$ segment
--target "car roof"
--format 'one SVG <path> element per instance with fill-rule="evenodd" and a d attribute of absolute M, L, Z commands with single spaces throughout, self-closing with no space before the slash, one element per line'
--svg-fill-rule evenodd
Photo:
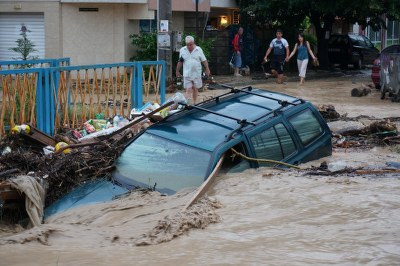
<path fill-rule="evenodd" d="M 400 46 L 399 44 L 395 44 L 390 46 L 389 46 L 383 49 L 381 53 L 381 54 L 390 53 L 400 53 Z"/>
<path fill-rule="evenodd" d="M 231 132 L 239 127 L 239 123 L 237 121 L 201 110 L 186 110 L 170 117 L 148 128 L 146 132 L 168 139 L 185 144 L 210 151 L 212 151 L 220 144 L 224 142 L 226 138 Z M 249 121 L 262 121 L 266 119 L 265 115 L 270 114 L 269 119 L 273 116 L 272 111 L 278 108 L 287 109 L 291 107 L 291 105 L 283 108 L 281 103 L 276 100 L 291 102 L 302 101 L 298 98 L 283 94 L 264 90 L 252 89 L 251 92 L 276 99 L 278 100 L 269 99 L 254 95 L 251 95 L 240 92 L 234 94 L 220 99 L 218 103 L 214 100 L 195 105 L 224 115 L 225 115 Z M 246 126 L 251 127 L 252 125 Z"/>

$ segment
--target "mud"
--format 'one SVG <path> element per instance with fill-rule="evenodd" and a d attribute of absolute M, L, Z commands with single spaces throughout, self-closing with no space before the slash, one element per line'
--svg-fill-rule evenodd
<path fill-rule="evenodd" d="M 147 265 L 160 264 L 171 265 L 192 264 L 196 265 L 213 264 L 260 264 L 277 265 L 342 264 L 346 265 L 363 264 L 397 265 L 400 260 L 400 175 L 368 175 L 312 176 L 296 170 L 289 171 L 261 168 L 248 170 L 242 173 L 220 176 L 206 197 L 186 212 L 181 212 L 182 208 L 195 193 L 190 190 L 182 191 L 172 196 L 166 197 L 154 192 L 135 192 L 111 202 L 73 209 L 49 218 L 44 225 L 24 232 L 0 230 L 0 265 Z M 317 104 L 333 104 L 340 114 L 347 113 L 349 117 L 364 115 L 378 117 L 399 116 L 400 105 L 379 99 L 375 92 L 362 98 L 354 98 L 350 96 L 351 89 L 367 80 L 356 80 L 352 77 L 311 81 L 302 87 L 293 82 L 285 85 L 275 85 L 269 81 L 258 86 L 300 96 Z M 350 148 L 335 148 L 332 156 L 308 163 L 301 167 L 319 166 L 324 160 L 333 169 L 344 167 L 368 167 L 381 166 L 388 162 L 400 162 L 400 148 L 380 146 L 366 149 Z M 371 119 L 360 119 L 357 125 L 361 128 L 372 123 Z M 217 92 L 209 91 L 204 94 L 207 98 Z M 341 129 L 340 123 L 333 122 L 336 128 Z"/>

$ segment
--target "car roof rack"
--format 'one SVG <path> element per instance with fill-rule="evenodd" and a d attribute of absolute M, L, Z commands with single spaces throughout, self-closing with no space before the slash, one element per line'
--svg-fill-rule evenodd
<path fill-rule="evenodd" d="M 257 125 L 253 122 L 250 122 L 245 119 L 241 119 L 230 116 L 216 112 L 211 110 L 194 105 L 190 105 L 184 104 L 183 105 L 187 111 L 188 110 L 195 109 L 210 113 L 216 115 L 227 118 L 233 120 L 234 120 L 239 124 L 244 126 L 244 125 L 248 124 L 253 125 Z"/>
<path fill-rule="evenodd" d="M 231 86 L 224 84 L 220 84 L 220 86 L 226 88 L 230 89 L 230 91 L 215 97 L 209 99 L 205 101 L 201 102 L 195 105 L 197 106 L 208 102 L 215 101 L 219 103 L 220 98 L 226 96 L 230 94 L 234 94 L 242 92 L 246 94 L 248 94 L 268 99 L 276 101 L 282 106 L 286 107 L 288 105 L 297 105 L 296 103 L 292 102 L 290 102 L 276 98 L 275 97 L 267 96 L 253 92 L 252 91 L 252 86 L 247 86 L 240 88 L 237 89 Z M 304 99 L 297 98 L 296 101 L 300 101 L 300 103 L 304 103 Z"/>
<path fill-rule="evenodd" d="M 268 96 L 252 92 L 252 86 L 248 86 L 237 89 L 229 85 L 221 84 L 222 87 L 229 88 L 230 91 L 220 95 L 199 103 L 195 105 L 181 104 L 184 108 L 183 110 L 191 110 L 195 109 L 201 111 L 202 111 L 233 120 L 235 120 L 240 126 L 229 133 L 226 137 L 226 141 L 232 138 L 233 134 L 241 130 L 244 126 L 249 125 L 256 125 L 256 121 L 264 117 L 272 114 L 276 115 L 282 109 L 290 105 L 296 106 L 297 105 L 306 102 L 302 99 L 298 98 L 297 97 L 295 101 L 291 102 Z M 221 97 L 223 97 L 232 94 L 240 93 L 241 92 L 247 94 L 264 98 L 276 101 L 281 105 L 277 108 L 272 110 L 265 114 L 257 118 L 253 121 L 247 121 L 247 119 L 242 119 L 223 114 L 198 106 L 200 105 L 214 101 L 217 103 L 219 103 Z M 295 102 L 299 101 L 299 103 Z M 168 118 L 172 116 L 166 117 Z"/>

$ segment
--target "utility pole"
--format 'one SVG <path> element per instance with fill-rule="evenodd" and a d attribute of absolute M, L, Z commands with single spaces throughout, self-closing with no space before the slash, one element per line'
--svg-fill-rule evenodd
<path fill-rule="evenodd" d="M 195 0 L 195 15 L 196 25 L 196 29 L 195 31 L 198 39 L 200 35 L 199 34 L 199 20 L 198 16 L 199 12 L 198 7 L 199 9 L 199 0 Z"/>
<path fill-rule="evenodd" d="M 158 30 L 157 37 L 157 60 L 165 60 L 166 64 L 166 77 L 167 81 L 172 80 L 172 61 L 171 28 L 171 23 L 172 13 L 171 0 L 157 0 L 157 32 Z"/>

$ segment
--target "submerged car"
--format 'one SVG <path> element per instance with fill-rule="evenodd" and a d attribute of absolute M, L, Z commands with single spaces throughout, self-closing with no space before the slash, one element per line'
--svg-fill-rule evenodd
<path fill-rule="evenodd" d="M 169 195 L 185 188 L 196 188 L 206 180 L 224 154 L 224 159 L 221 170 L 227 172 L 236 172 L 251 168 L 276 165 L 276 160 L 296 165 L 332 154 L 331 133 L 324 119 L 311 103 L 295 97 L 279 93 L 246 87 L 241 89 L 233 89 L 229 92 L 193 106 L 186 106 L 183 111 L 178 112 L 153 125 L 134 138 L 126 147 L 115 163 L 116 168 L 111 181 L 101 180 L 83 185 L 65 196 L 46 209 L 47 216 L 69 208 L 85 204 L 106 201 L 135 188 L 149 188 Z M 238 156 L 234 151 L 253 158 L 274 160 L 270 162 L 247 161 L 243 156 Z"/>

